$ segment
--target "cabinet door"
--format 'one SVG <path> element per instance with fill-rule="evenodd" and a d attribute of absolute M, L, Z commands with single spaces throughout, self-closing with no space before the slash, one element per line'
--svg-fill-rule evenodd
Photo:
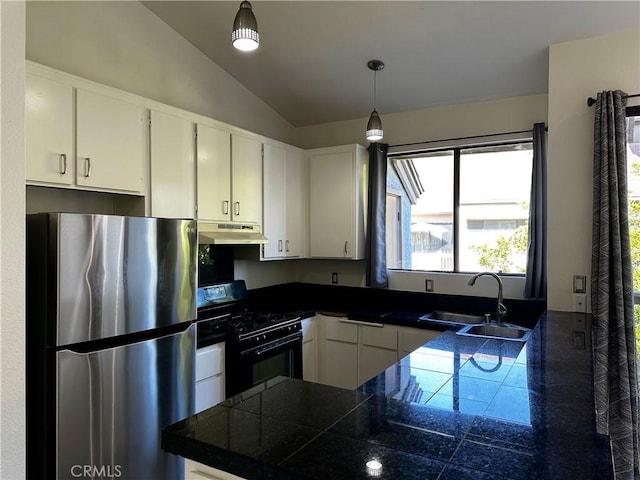
<path fill-rule="evenodd" d="M 397 362 L 398 358 L 398 353 L 396 349 L 392 350 L 368 345 L 360 345 L 359 354 L 358 384 L 360 385 L 364 383 L 379 374 L 387 368 Z"/>
<path fill-rule="evenodd" d="M 318 342 L 316 332 L 317 323 L 316 319 L 312 317 L 312 318 L 303 319 L 301 323 L 302 324 L 303 340 L 303 379 L 307 381 L 316 382 L 318 377 L 317 370 L 318 372 L 317 357 L 318 359 L 317 346 Z"/>
<path fill-rule="evenodd" d="M 443 332 L 441 331 L 417 328 L 405 327 L 398 327 L 398 341 L 399 359 L 414 351 Z"/>
<path fill-rule="evenodd" d="M 46 78 L 31 74 L 26 74 L 25 114 L 26 118 L 26 180 L 30 181 L 69 185 L 73 184 L 73 92 L 72 87 Z"/>
<path fill-rule="evenodd" d="M 230 133 L 204 125 L 197 124 L 197 216 L 199 220 L 228 222 L 231 218 L 231 202 Z"/>
<path fill-rule="evenodd" d="M 310 256 L 324 258 L 351 258 L 353 250 L 354 229 L 354 214 L 353 195 L 354 181 L 353 164 L 354 160 L 352 152 L 317 155 L 310 158 Z"/>
<path fill-rule="evenodd" d="M 302 347 L 303 365 L 303 380 L 313 382 L 317 382 L 316 347 L 316 341 L 317 340 L 313 339 L 308 341 L 303 341 Z"/>
<path fill-rule="evenodd" d="M 142 106 L 129 103 L 117 98 L 77 88 L 77 146 L 76 183 L 82 186 L 142 193 L 144 189 L 145 133 L 145 111 Z"/>
<path fill-rule="evenodd" d="M 358 345 L 355 343 L 350 343 L 326 339 L 324 349 L 324 355 L 323 375 L 322 383 L 338 387 L 350 389 L 354 389 L 359 386 L 358 379 Z"/>
<path fill-rule="evenodd" d="M 285 171 L 285 152 L 283 148 L 265 144 L 264 148 L 263 171 L 263 197 L 264 201 L 263 210 L 263 233 L 270 241 L 263 248 L 263 258 L 280 258 L 285 256 L 285 243 L 286 239 L 285 224 L 285 191 L 284 187 Z"/>
<path fill-rule="evenodd" d="M 224 341 L 216 344 L 201 348 L 196 351 L 195 366 L 195 413 L 211 407 L 225 399 L 224 372 L 225 346 Z"/>
<path fill-rule="evenodd" d="M 188 120 L 173 115 L 158 111 L 151 111 L 150 140 L 150 207 L 152 216 L 172 218 L 195 218 L 195 164 L 193 152 L 193 124 Z"/>
<path fill-rule="evenodd" d="M 262 216 L 262 143 L 257 140 L 232 134 L 232 170 L 231 174 L 232 182 L 232 220 L 243 223 L 260 224 Z"/>
<path fill-rule="evenodd" d="M 306 208 L 305 193 L 307 190 L 305 187 L 305 179 L 304 156 L 302 151 L 290 149 L 285 152 L 285 229 L 286 233 L 285 242 L 285 255 L 288 257 L 303 257 L 305 253 L 304 246 L 306 223 Z"/>

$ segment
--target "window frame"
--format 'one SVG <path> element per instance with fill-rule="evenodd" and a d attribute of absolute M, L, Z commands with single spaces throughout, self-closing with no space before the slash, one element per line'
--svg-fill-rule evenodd
<path fill-rule="evenodd" d="M 509 140 L 463 145 L 458 145 L 442 146 L 431 149 L 421 149 L 408 152 L 388 153 L 388 161 L 394 158 L 401 159 L 403 158 L 414 159 L 424 155 L 450 151 L 453 155 L 453 224 L 452 228 L 453 232 L 453 270 L 418 270 L 402 268 L 389 268 L 389 270 L 411 272 L 421 272 L 455 274 L 471 274 L 479 272 L 465 271 L 459 270 L 460 242 L 460 232 L 458 226 L 460 215 L 460 168 L 462 151 L 514 145 L 533 144 L 533 137 L 528 137 L 515 140 Z M 527 273 L 507 272 L 495 272 L 501 276 L 519 278 L 524 278 Z M 640 292 L 638 292 L 639 303 L 640 301 Z"/>

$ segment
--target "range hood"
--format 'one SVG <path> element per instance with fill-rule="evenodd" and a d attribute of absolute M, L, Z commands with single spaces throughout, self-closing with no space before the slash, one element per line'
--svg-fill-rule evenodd
<path fill-rule="evenodd" d="M 268 243 L 268 239 L 262 234 L 260 225 L 250 224 L 228 223 L 210 223 L 198 222 L 198 243 L 203 244 L 232 245 L 241 245 L 264 244 Z"/>

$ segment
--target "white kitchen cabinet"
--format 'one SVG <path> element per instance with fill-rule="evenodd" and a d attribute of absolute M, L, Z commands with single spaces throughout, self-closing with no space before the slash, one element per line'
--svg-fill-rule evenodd
<path fill-rule="evenodd" d="M 307 381 L 316 382 L 318 377 L 317 370 L 318 370 L 317 363 L 317 334 L 316 330 L 317 322 L 315 318 L 311 317 L 302 320 L 301 324 L 302 324 L 303 341 L 302 346 L 303 368 L 303 380 Z"/>
<path fill-rule="evenodd" d="M 48 184 L 67 186 L 74 183 L 75 169 L 73 163 L 73 89 L 71 85 L 63 83 L 38 75 L 27 73 L 26 78 L 25 114 L 26 118 L 26 176 L 27 182 L 42 182 Z"/>
<path fill-rule="evenodd" d="M 98 191 L 117 192 L 141 195 L 146 194 L 145 175 L 145 163 L 147 159 L 147 112 L 141 99 L 65 75 L 47 68 L 27 63 L 25 104 L 26 126 L 26 179 L 28 184 Z"/>
<path fill-rule="evenodd" d="M 289 258 L 298 258 L 304 256 L 304 232 L 306 224 L 305 210 L 306 202 L 304 196 L 304 158 L 303 151 L 294 147 L 286 147 L 265 143 L 264 147 L 263 170 L 263 228 L 264 234 L 269 240 L 268 244 L 263 245 L 262 252 L 262 260 Z"/>
<path fill-rule="evenodd" d="M 403 326 L 398 327 L 398 351 L 399 359 L 411 353 L 443 332 L 440 331 L 419 328 L 415 328 Z"/>
<path fill-rule="evenodd" d="M 197 218 L 204 221 L 219 222 L 229 222 L 231 218 L 231 136 L 229 132 L 198 123 L 196 144 L 197 154 Z"/>
<path fill-rule="evenodd" d="M 231 155 L 232 177 L 232 221 L 248 224 L 261 224 L 262 214 L 262 143 L 258 139 L 232 134 Z"/>
<path fill-rule="evenodd" d="M 323 316 L 325 335 L 322 356 L 322 375 L 320 379 L 320 383 L 353 390 L 359 386 L 358 379 L 358 325 L 344 323 L 340 318 Z"/>
<path fill-rule="evenodd" d="M 362 146 L 357 144 L 308 150 L 309 166 L 309 256 L 313 258 L 331 258 L 364 259 L 365 225 L 367 181 L 367 150 Z"/>
<path fill-rule="evenodd" d="M 195 168 L 194 145 L 194 124 L 188 119 L 157 110 L 151 110 L 150 115 L 150 214 L 155 217 L 176 218 L 195 218 Z"/>
<path fill-rule="evenodd" d="M 233 222 L 260 225 L 262 215 L 262 143 L 256 139 L 234 134 L 208 125 L 198 124 L 196 145 L 197 151 L 197 174 L 198 220 L 206 222 Z"/>
<path fill-rule="evenodd" d="M 136 193 L 145 193 L 144 163 L 147 157 L 146 148 L 146 110 L 142 105 L 129 102 L 117 97 L 77 87 L 76 96 L 76 182 L 80 186 L 92 189 L 100 189 L 117 190 Z"/>
<path fill-rule="evenodd" d="M 196 354 L 195 376 L 196 380 L 195 387 L 195 414 L 213 406 L 225 399 L 225 379 L 224 375 L 225 365 L 224 361 L 225 357 L 225 345 L 223 341 L 203 348 L 197 349 Z"/>
<path fill-rule="evenodd" d="M 398 361 L 398 330 L 397 326 L 372 323 L 371 325 L 363 324 L 359 325 L 358 378 L 358 384 L 361 385 Z"/>
<path fill-rule="evenodd" d="M 345 317 L 336 317 L 319 314 L 316 315 L 318 338 L 317 343 L 319 371 L 318 378 L 320 383 L 351 389 L 355 389 L 392 365 L 407 354 L 413 351 L 441 333 L 437 331 L 378 323 L 352 320 Z"/>
<path fill-rule="evenodd" d="M 323 332 L 321 383 L 345 388 L 354 389 L 397 361 L 397 330 L 395 326 L 356 321 L 341 317 L 317 315 L 322 324 Z"/>

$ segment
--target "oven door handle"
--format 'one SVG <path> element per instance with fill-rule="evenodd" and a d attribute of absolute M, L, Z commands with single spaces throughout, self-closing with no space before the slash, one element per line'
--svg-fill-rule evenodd
<path fill-rule="evenodd" d="M 254 355 L 261 355 L 268 352 L 281 347 L 290 345 L 302 341 L 302 332 L 298 331 L 285 337 L 278 339 L 263 345 L 259 345 L 255 347 L 245 350 L 240 353 L 241 356 Z"/>

